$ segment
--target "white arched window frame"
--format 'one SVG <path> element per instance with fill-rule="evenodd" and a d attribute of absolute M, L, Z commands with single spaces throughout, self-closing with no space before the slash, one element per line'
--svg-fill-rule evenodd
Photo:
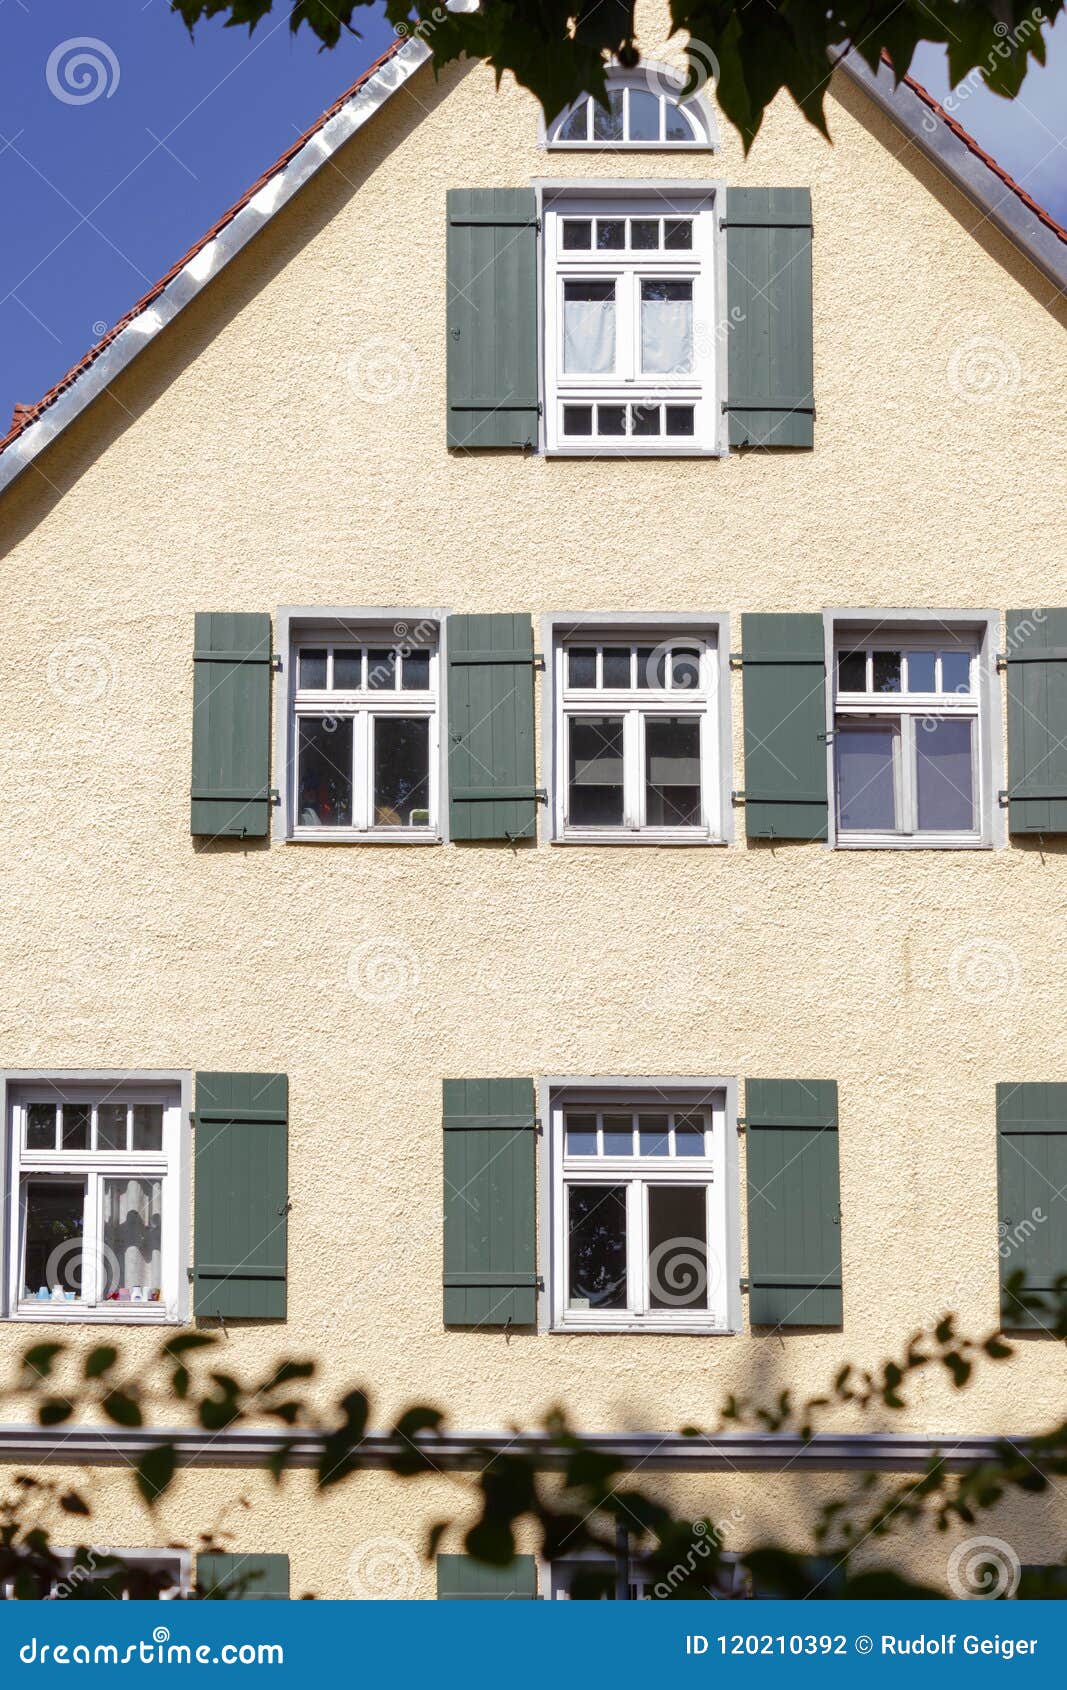
<path fill-rule="evenodd" d="M 606 150 L 707 151 L 716 149 L 718 138 L 713 108 L 702 92 L 683 99 L 684 76 L 664 65 L 646 64 L 633 71 L 611 70 L 606 78 L 611 113 L 590 96 L 583 94 L 545 128 L 542 120 L 541 142 L 552 150 L 599 151 Z"/>

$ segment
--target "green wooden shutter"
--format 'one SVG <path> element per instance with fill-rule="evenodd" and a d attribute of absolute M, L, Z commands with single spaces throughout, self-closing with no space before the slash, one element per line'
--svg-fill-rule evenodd
<path fill-rule="evenodd" d="M 268 835 L 270 810 L 270 747 L 272 658 L 270 617 L 262 613 L 200 613 L 195 615 L 191 812 L 191 831 L 193 835 L 260 837 Z"/>
<path fill-rule="evenodd" d="M 747 1079 L 746 1084 L 749 1315 L 751 1323 L 784 1326 L 840 1326 L 842 1319 L 837 1085 L 835 1081 Z"/>
<path fill-rule="evenodd" d="M 283 1554 L 236 1554 L 211 1552 L 197 1555 L 197 1585 L 204 1599 L 238 1599 L 267 1600 L 290 1599 L 289 1558 Z"/>
<path fill-rule="evenodd" d="M 537 305 L 537 224 L 535 195 L 531 189 L 449 189 L 447 196 L 447 368 L 448 446 L 468 448 L 536 448 L 538 440 Z"/>
<path fill-rule="evenodd" d="M 530 1325 L 536 1321 L 537 1291 L 535 1224 L 535 1110 L 533 1081 L 526 1079 L 447 1080 L 443 1084 L 444 1172 L 444 1319 L 446 1326 Z"/>
<path fill-rule="evenodd" d="M 1048 1314 L 1022 1307 L 1004 1289 L 1009 1278 L 1022 1269 L 1028 1291 L 1051 1292 L 1057 1277 L 1067 1273 L 1067 1083 L 999 1083 L 996 1090 L 999 1212 L 998 1243 L 1002 1289 L 1002 1321 L 1007 1328 L 1045 1328 L 1051 1324 Z"/>
<path fill-rule="evenodd" d="M 195 1146 L 194 1313 L 199 1317 L 284 1319 L 286 1314 L 286 1280 L 288 1183 L 287 1161 L 288 1081 L 284 1074 L 200 1072 L 196 1075 Z"/>
<path fill-rule="evenodd" d="M 742 619 L 746 835 L 751 839 L 825 840 L 828 836 L 825 633 L 820 614 L 743 614 Z"/>
<path fill-rule="evenodd" d="M 463 1555 L 437 1555 L 437 1600 L 533 1600 L 537 1598 L 537 1575 L 535 1559 L 532 1555 L 519 1555 L 505 1568 L 483 1565 L 472 1557 Z"/>
<path fill-rule="evenodd" d="M 727 194 L 728 398 L 729 440 L 731 445 L 813 447 L 812 222 L 810 192 L 805 188 L 730 188 Z"/>
<path fill-rule="evenodd" d="M 533 641 L 531 618 L 520 614 L 450 615 L 447 624 L 448 658 L 448 706 L 450 829 L 452 838 L 460 841 L 535 838 L 537 797 L 534 744 Z"/>
<path fill-rule="evenodd" d="M 1067 609 L 1007 611 L 1007 684 L 1008 702 L 1009 830 L 1015 834 L 1067 834 Z"/>

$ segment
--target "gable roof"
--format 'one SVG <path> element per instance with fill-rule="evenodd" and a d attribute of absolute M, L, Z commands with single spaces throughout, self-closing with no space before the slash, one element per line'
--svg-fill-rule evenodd
<path fill-rule="evenodd" d="M 429 47 L 415 35 L 397 41 L 271 165 L 138 302 L 36 403 L 15 405 L 11 426 L 0 440 L 0 493 L 78 415 L 383 104 L 431 57 Z M 839 68 L 891 116 L 908 137 L 1059 290 L 1067 290 L 1067 233 L 916 80 L 906 76 L 897 86 L 888 60 L 874 74 L 858 56 L 851 52 L 839 61 Z"/>

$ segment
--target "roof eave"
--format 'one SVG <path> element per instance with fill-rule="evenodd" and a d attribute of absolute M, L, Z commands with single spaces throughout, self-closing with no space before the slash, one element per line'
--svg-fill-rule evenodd
<path fill-rule="evenodd" d="M 897 83 L 891 66 L 883 61 L 875 74 L 854 51 L 839 61 L 839 69 L 862 88 L 880 109 L 893 119 L 917 148 L 984 214 L 988 221 L 1017 246 L 1057 289 L 1067 290 L 1067 244 L 1020 195 L 1017 186 L 995 174 L 988 163 L 967 145 L 929 94 L 925 99 L 910 78 Z"/>

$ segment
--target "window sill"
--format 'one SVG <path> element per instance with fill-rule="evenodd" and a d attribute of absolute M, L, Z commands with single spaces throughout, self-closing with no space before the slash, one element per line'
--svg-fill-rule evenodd
<path fill-rule="evenodd" d="M 724 847 L 729 842 L 721 836 L 698 830 L 686 834 L 636 829 L 632 830 L 578 831 L 566 831 L 553 837 L 549 842 L 554 845 L 673 847 L 691 848 Z"/>
<path fill-rule="evenodd" d="M 725 447 L 669 445 L 658 443 L 643 444 L 632 437 L 625 441 L 623 449 L 600 442 L 587 445 L 570 444 L 563 446 L 546 447 L 543 454 L 547 458 L 584 458 L 615 459 L 628 463 L 637 458 L 722 458 L 729 455 Z"/>
<path fill-rule="evenodd" d="M 399 845 L 403 846 L 436 845 L 443 843 L 442 835 L 436 831 L 408 829 L 389 832 L 340 829 L 332 830 L 295 830 L 286 836 L 285 843 L 301 845 Z"/>
<path fill-rule="evenodd" d="M 677 1322 L 641 1320 L 621 1321 L 615 1324 L 591 1320 L 565 1319 L 548 1327 L 549 1336 L 570 1334 L 607 1336 L 644 1334 L 662 1336 L 737 1336 L 739 1330 L 726 1325 L 693 1321 Z"/>
<path fill-rule="evenodd" d="M 134 1306 L 123 1306 L 122 1312 L 96 1309 L 79 1309 L 69 1305 L 47 1304 L 42 1301 L 39 1306 L 21 1305 L 5 1317 L 8 1321 L 15 1322 L 90 1325 L 123 1324 L 132 1326 L 147 1325 L 169 1325 L 180 1326 L 187 1323 L 184 1318 L 164 1311 L 158 1313 L 151 1309 L 142 1312 L 134 1312 Z"/>
<path fill-rule="evenodd" d="M 993 849 L 992 842 L 986 838 L 962 836 L 932 836 L 928 838 L 893 836 L 845 837 L 838 835 L 833 842 L 833 848 L 846 851 L 865 850 L 961 850 L 968 851 Z"/>

